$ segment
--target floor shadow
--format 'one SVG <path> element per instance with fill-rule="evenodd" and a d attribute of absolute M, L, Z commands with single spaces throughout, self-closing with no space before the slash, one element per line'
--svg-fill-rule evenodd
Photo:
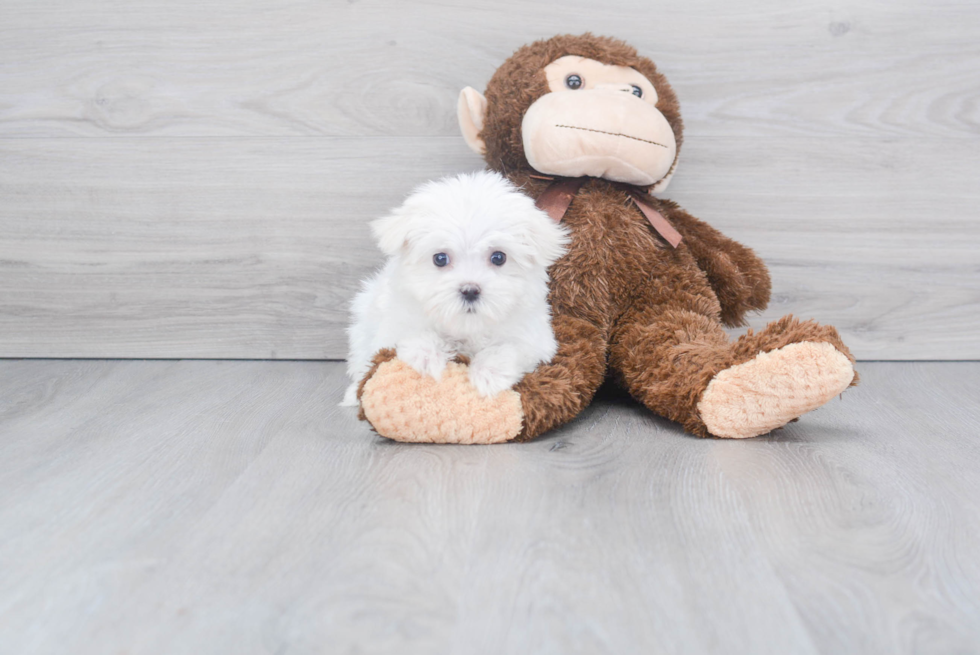
<path fill-rule="evenodd" d="M 636 405 L 638 408 L 643 406 L 631 396 L 622 386 L 607 378 L 599 388 L 594 397 L 593 402 L 603 402 L 621 405 Z"/>

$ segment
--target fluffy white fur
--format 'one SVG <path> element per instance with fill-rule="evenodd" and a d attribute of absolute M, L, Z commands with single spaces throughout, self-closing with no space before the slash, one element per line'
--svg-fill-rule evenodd
<path fill-rule="evenodd" d="M 350 348 L 347 370 L 352 381 L 342 404 L 357 405 L 356 386 L 370 368 L 372 356 L 381 348 L 395 348 L 399 358 L 423 374 L 439 379 L 448 361 L 458 353 L 470 357 L 469 376 L 477 392 L 488 397 L 511 387 L 541 362 L 551 361 L 557 350 L 547 298 L 548 269 L 564 252 L 568 234 L 498 173 L 482 172 L 452 177 L 420 186 L 400 207 L 370 225 L 381 249 L 389 258 L 382 269 L 364 284 L 352 305 L 352 324 L 348 329 Z M 461 291 L 478 286 L 480 296 L 468 302 Z M 450 261 L 444 267 L 435 266 L 434 255 L 445 253 Z M 500 251 L 507 259 L 501 267 L 493 264 L 490 257 Z"/>

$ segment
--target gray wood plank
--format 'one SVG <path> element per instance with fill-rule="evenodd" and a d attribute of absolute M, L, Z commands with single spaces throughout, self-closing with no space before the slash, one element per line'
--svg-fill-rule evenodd
<path fill-rule="evenodd" d="M 404 4 L 369 0 L 324 3 L 302 0 L 275 7 L 253 0 L 239 3 L 79 1 L 68 4 L 5 0 L 0 37 L 0 356 L 342 358 L 344 306 L 360 278 L 378 262 L 363 226 L 423 179 L 480 166 L 456 136 L 454 105 L 459 87 L 484 84 L 497 65 L 519 44 L 554 33 L 591 31 L 622 36 L 659 61 L 681 94 L 688 131 L 682 168 L 669 196 L 761 252 L 771 264 L 775 280 L 774 307 L 752 322 L 756 327 L 788 311 L 839 325 L 858 357 L 881 359 L 980 358 L 977 207 L 980 5 L 916 0 L 800 5 L 754 0 L 732 9 L 714 0 L 677 4 L 565 2 L 480 5 L 464 0 Z"/>
<path fill-rule="evenodd" d="M 455 135 L 454 100 L 463 85 L 483 86 L 493 71 L 520 44 L 557 33 L 593 31 L 626 39 L 660 62 L 679 91 L 690 131 L 705 136 L 766 136 L 785 134 L 839 138 L 882 136 L 975 138 L 980 132 L 980 81 L 977 77 L 980 7 L 975 3 L 921 0 L 797 3 L 751 0 L 734 7 L 715 0 L 681 3 L 573 0 L 561 3 L 506 0 L 488 5 L 465 0 L 401 3 L 386 1 L 330 2 L 298 1 L 274 6 L 255 0 L 228 4 L 187 0 L 132 3 L 80 0 L 70 3 L 5 0 L 0 35 L 0 136 L 141 135 Z"/>
<path fill-rule="evenodd" d="M 437 176 L 481 167 L 459 138 L 275 138 L 45 139 L 0 139 L 0 357 L 132 357 L 343 358 L 346 304 L 358 283 L 381 259 L 368 238 L 366 222 L 398 203 L 415 184 Z M 751 138 L 691 138 L 686 142 L 682 167 L 667 196 L 756 250 L 770 263 L 774 281 L 773 306 L 751 322 L 755 327 L 788 312 L 838 325 L 858 357 L 876 359 L 980 359 L 980 258 L 980 228 L 975 219 L 980 190 L 974 185 L 980 150 L 956 138 L 910 145 L 908 140 L 853 139 L 841 142 L 795 137 L 762 144 Z M 924 185 L 923 162 L 942 160 L 946 165 Z"/>
<path fill-rule="evenodd" d="M 358 282 L 381 259 L 368 236 L 367 222 L 401 201 L 413 185 L 448 172 L 477 168 L 480 162 L 461 145 L 417 139 L 387 143 L 373 139 L 266 139 L 154 140 L 150 149 L 132 140 L 9 140 L 0 145 L 0 209 L 3 304 L 3 356 L 315 358 L 346 356 L 343 331 L 347 304 Z"/>
<path fill-rule="evenodd" d="M 737 442 L 691 438 L 615 393 L 605 393 L 576 422 L 533 443 L 483 447 L 403 445 L 377 438 L 336 403 L 344 387 L 342 364 L 305 362 L 198 362 L 0 361 L 0 370 L 0 630 L 0 652 L 147 653 L 468 652 L 667 653 L 758 652 L 972 652 L 980 648 L 980 493 L 979 411 L 972 391 L 980 382 L 978 363 L 871 363 L 860 366 L 864 384 L 771 437 Z"/>

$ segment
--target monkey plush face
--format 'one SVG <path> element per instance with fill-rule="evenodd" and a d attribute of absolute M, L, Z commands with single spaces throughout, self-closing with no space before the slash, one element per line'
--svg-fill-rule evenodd
<path fill-rule="evenodd" d="M 549 92 L 536 100 L 525 113 L 522 123 L 522 135 L 525 154 L 531 166 L 538 172 L 568 177 L 591 176 L 648 187 L 664 178 L 672 166 L 676 152 L 676 143 L 670 125 L 656 106 L 658 96 L 653 84 L 637 71 L 628 67 L 607 65 L 592 59 L 572 55 L 559 58 L 544 68 Z"/>
<path fill-rule="evenodd" d="M 457 109 L 461 130 L 471 148 L 485 155 L 490 167 L 505 173 L 524 168 L 541 173 L 566 177 L 593 176 L 662 191 L 675 167 L 680 141 L 681 124 L 676 96 L 650 60 L 638 56 L 634 49 L 618 40 L 588 35 L 562 36 L 525 46 L 499 68 L 488 86 L 486 97 L 469 87 L 462 91 Z"/>

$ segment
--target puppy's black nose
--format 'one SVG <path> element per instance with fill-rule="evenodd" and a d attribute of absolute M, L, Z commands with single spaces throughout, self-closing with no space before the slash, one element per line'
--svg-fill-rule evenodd
<path fill-rule="evenodd" d="M 472 303 L 478 299 L 482 289 L 478 285 L 472 284 L 467 284 L 460 287 L 460 292 L 466 302 Z"/>

